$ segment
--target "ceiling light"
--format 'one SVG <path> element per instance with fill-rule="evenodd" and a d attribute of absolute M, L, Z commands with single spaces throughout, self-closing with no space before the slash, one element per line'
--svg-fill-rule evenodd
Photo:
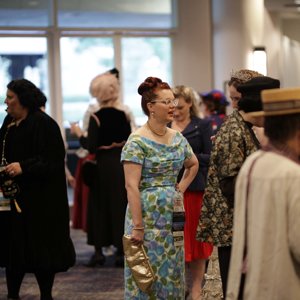
<path fill-rule="evenodd" d="M 259 46 L 261 47 L 254 47 L 253 50 L 253 55 L 252 60 L 253 66 L 252 64 L 252 69 L 264 75 L 267 75 L 267 56 L 266 52 L 265 47 Z"/>

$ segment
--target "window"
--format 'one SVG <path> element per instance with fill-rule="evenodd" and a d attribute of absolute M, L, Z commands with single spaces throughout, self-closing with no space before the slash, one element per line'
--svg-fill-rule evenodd
<path fill-rule="evenodd" d="M 171 50 L 171 41 L 169 37 L 131 37 L 129 38 L 122 38 L 122 52 L 123 58 L 122 62 L 123 94 L 124 95 L 123 100 L 126 105 L 131 109 L 135 117 L 137 125 L 143 124 L 146 118 L 141 108 L 141 96 L 137 93 L 137 89 L 140 83 L 144 81 L 149 76 L 153 76 L 158 77 L 172 85 Z"/>
<path fill-rule="evenodd" d="M 69 122 L 74 122 L 81 121 L 88 106 L 92 99 L 89 94 L 89 86 L 91 81 L 95 76 L 104 72 L 114 67 L 114 50 L 112 38 L 93 38 L 85 37 L 81 38 L 77 37 L 61 37 L 61 60 L 62 82 L 63 106 L 63 116 L 65 127 L 69 127 Z"/>
<path fill-rule="evenodd" d="M 50 25 L 51 21 L 49 17 L 52 11 L 52 0 L 39 0 L 23 1 L 9 0 L 11 1 L 2 0 L 0 3 L 0 27 L 24 27 L 22 26 L 30 27 L 45 27 Z"/>
<path fill-rule="evenodd" d="M 176 0 L 78 0 L 74 1 L 66 0 L 34 0 L 26 1 L 12 0 L 8 1 L 0 0 L 0 97 L 5 97 L 7 83 L 13 78 L 24 77 L 36 83 L 45 93 L 48 99 L 47 112 L 62 126 L 68 127 L 70 122 L 82 120 L 84 113 L 92 99 L 89 94 L 89 85 L 93 77 L 116 66 L 120 71 L 122 91 L 122 99 L 135 115 L 137 124 L 141 124 L 145 119 L 140 106 L 140 97 L 137 92 L 138 85 L 148 76 L 158 76 L 172 85 L 171 42 L 170 31 L 176 27 Z M 0 104 L 0 124 L 5 115 L 3 100 Z"/>
<path fill-rule="evenodd" d="M 36 37 L 0 37 L 0 96 L 2 101 L 0 103 L 0 123 L 2 123 L 6 114 L 5 110 L 6 106 L 3 102 L 6 97 L 7 84 L 13 79 L 22 78 L 26 78 L 36 84 L 47 96 L 48 92 L 47 59 L 46 60 L 47 52 L 46 38 Z M 49 106 L 47 105 L 47 111 Z"/>
<path fill-rule="evenodd" d="M 174 28 L 176 24 L 173 17 L 174 13 L 174 9 L 173 0 L 153 0 L 149 1 L 135 0 L 95 0 L 91 1 L 81 0 L 77 1 L 61 0 L 58 3 L 59 12 L 58 13 L 58 23 L 59 27 L 66 27 L 71 28 L 75 27 L 88 28 L 153 28 L 167 29 Z"/>

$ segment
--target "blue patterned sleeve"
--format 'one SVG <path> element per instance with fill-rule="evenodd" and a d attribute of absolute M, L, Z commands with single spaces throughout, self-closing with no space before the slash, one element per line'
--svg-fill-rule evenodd
<path fill-rule="evenodd" d="M 192 156 L 193 155 L 193 151 L 189 143 L 187 143 L 185 147 L 185 157 L 186 159 L 190 159 Z"/>
<path fill-rule="evenodd" d="M 193 152 L 192 148 L 186 138 L 182 135 L 182 142 L 184 149 L 184 155 L 185 159 L 190 159 L 192 156 L 194 152 Z"/>
<path fill-rule="evenodd" d="M 139 164 L 143 164 L 145 155 L 142 147 L 141 146 L 139 137 L 136 135 L 131 135 L 128 139 L 122 150 L 121 157 L 121 162 L 127 161 L 132 162 Z"/>

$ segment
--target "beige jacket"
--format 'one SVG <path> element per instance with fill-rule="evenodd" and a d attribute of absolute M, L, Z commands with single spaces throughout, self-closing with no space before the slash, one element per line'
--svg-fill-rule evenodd
<path fill-rule="evenodd" d="M 248 204 L 248 221 L 247 272 L 243 300 L 295 300 L 300 299 L 300 165 L 278 154 L 271 152 L 265 152 L 260 150 L 250 156 L 242 167 L 237 180 L 235 195 L 234 223 L 233 232 L 233 242 L 226 299 L 237 299 L 238 296 L 245 242 L 245 225 L 246 193 L 249 169 L 253 161 L 257 158 L 252 171 L 249 189 Z"/>

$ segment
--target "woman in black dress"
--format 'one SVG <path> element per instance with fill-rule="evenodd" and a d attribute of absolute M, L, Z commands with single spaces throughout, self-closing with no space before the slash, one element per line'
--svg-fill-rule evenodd
<path fill-rule="evenodd" d="M 0 251 L 0 266 L 6 268 L 6 277 L 9 299 L 18 299 L 20 287 L 25 273 L 34 273 L 39 286 L 42 300 L 49 300 L 53 298 L 51 294 L 55 273 L 65 271 L 75 263 L 75 253 L 69 230 L 69 211 L 67 195 L 65 171 L 65 148 L 59 127 L 53 119 L 39 109 L 41 102 L 46 96 L 32 83 L 26 79 L 12 80 L 7 86 L 7 96 L 5 102 L 7 106 L 7 115 L 0 130 L 0 150 L 4 172 L 14 180 L 19 187 L 20 191 L 11 201 L 9 211 L 0 213 L 1 246 Z"/>
<path fill-rule="evenodd" d="M 93 182 L 90 187 L 88 206 L 87 224 L 88 244 L 95 246 L 95 252 L 87 266 L 103 265 L 105 261 L 105 257 L 102 252 L 102 247 L 107 247 L 113 244 L 117 249 L 115 266 L 123 266 L 123 256 L 122 237 L 124 230 L 124 220 L 127 203 L 127 197 L 125 188 L 124 173 L 120 160 L 122 148 L 131 132 L 130 116 L 123 110 L 119 100 L 119 81 L 115 75 L 108 72 L 95 77 L 92 81 L 90 87 L 90 92 L 92 96 L 96 98 L 99 103 L 100 109 L 90 117 L 87 137 L 80 137 L 80 143 L 91 153 L 96 153 L 97 168 L 96 175 Z"/>

